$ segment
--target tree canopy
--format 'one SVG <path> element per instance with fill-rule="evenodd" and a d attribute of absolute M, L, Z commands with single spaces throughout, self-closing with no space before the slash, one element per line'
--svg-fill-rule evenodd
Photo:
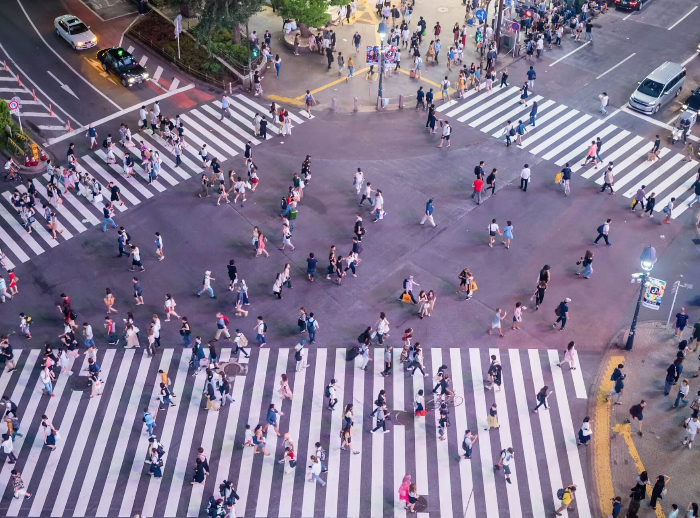
<path fill-rule="evenodd" d="M 294 19 L 298 24 L 302 24 L 311 27 L 319 27 L 325 25 L 329 20 L 329 16 L 327 12 L 328 7 L 332 5 L 346 5 L 350 0 L 276 0 L 277 10 L 282 17 Z"/>

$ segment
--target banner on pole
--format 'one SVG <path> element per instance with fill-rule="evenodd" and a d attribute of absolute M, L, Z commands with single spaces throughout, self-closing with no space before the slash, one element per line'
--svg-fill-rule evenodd
<path fill-rule="evenodd" d="M 642 300 L 642 305 L 650 309 L 659 310 L 660 305 L 666 288 L 666 281 L 649 277 L 646 282 L 646 284 L 643 288 L 644 292 Z"/>

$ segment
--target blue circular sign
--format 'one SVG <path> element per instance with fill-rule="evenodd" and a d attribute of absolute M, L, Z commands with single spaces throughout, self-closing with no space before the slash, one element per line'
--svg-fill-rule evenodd
<path fill-rule="evenodd" d="M 512 30 L 514 31 L 518 31 L 520 29 L 520 25 L 516 22 L 513 22 L 512 25 Z"/>
<path fill-rule="evenodd" d="M 487 13 L 486 10 L 482 9 L 479 9 L 475 11 L 475 16 L 477 19 L 478 20 L 483 22 L 486 18 L 487 17 Z"/>

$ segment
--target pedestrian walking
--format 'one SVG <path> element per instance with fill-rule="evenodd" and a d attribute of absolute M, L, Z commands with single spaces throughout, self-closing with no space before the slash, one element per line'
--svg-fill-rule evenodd
<path fill-rule="evenodd" d="M 607 115 L 607 107 L 609 103 L 609 98 L 607 92 L 603 92 L 598 96 L 600 101 L 599 112 L 604 115 Z"/>
<path fill-rule="evenodd" d="M 675 329 L 674 334 L 678 337 L 679 341 L 683 339 L 683 334 L 684 330 L 687 325 L 689 318 L 684 307 L 681 307 L 680 311 L 675 316 Z"/>
<path fill-rule="evenodd" d="M 549 390 L 549 387 L 545 384 L 536 395 L 537 404 L 533 410 L 534 413 L 538 413 L 539 407 L 544 406 L 545 411 L 549 409 L 547 403 L 549 396 L 554 392 Z"/>
<path fill-rule="evenodd" d="M 568 363 L 570 367 L 570 370 L 576 370 L 577 356 L 577 352 L 575 348 L 575 341 L 570 341 L 567 346 L 565 353 L 564 360 L 558 363 L 557 362 L 557 366 L 561 368 L 562 364 Z"/>
<path fill-rule="evenodd" d="M 586 416 L 583 421 L 582 425 L 578 432 L 578 440 L 577 444 L 580 446 L 581 445 L 588 447 L 588 443 L 592 437 L 591 422 L 590 417 Z"/>
<path fill-rule="evenodd" d="M 487 229 L 489 233 L 489 242 L 488 246 L 492 248 L 495 241 L 496 235 L 503 235 L 497 223 L 495 217 L 488 226 Z"/>
<path fill-rule="evenodd" d="M 609 241 L 609 235 L 610 225 L 613 219 L 609 218 L 597 228 L 598 235 L 594 241 L 593 245 L 598 245 L 598 242 L 601 238 L 605 240 L 606 246 L 610 246 L 613 245 Z"/>
<path fill-rule="evenodd" d="M 520 175 L 520 189 L 527 193 L 527 188 L 531 175 L 531 171 L 528 164 L 525 164 L 521 170 Z"/>
<path fill-rule="evenodd" d="M 425 212 L 423 217 L 420 223 L 422 226 L 428 220 L 434 228 L 438 225 L 434 222 L 433 213 L 434 209 L 433 204 L 434 199 L 430 198 L 426 204 Z"/>
<path fill-rule="evenodd" d="M 211 281 L 216 279 L 211 276 L 211 271 L 207 270 L 204 274 L 202 285 L 202 289 L 197 293 L 197 297 L 201 297 L 204 292 L 207 292 L 210 296 L 210 298 L 215 299 L 216 297 L 213 290 L 211 286 Z"/>
<path fill-rule="evenodd" d="M 11 472 L 11 478 L 13 490 L 14 498 L 19 499 L 21 495 L 26 499 L 30 499 L 32 495 L 24 489 L 25 487 L 23 480 L 21 478 L 21 474 L 17 470 L 13 469 Z"/>
<path fill-rule="evenodd" d="M 555 310 L 555 315 L 559 318 L 552 324 L 552 328 L 556 328 L 557 323 L 561 322 L 560 332 L 564 330 L 569 316 L 569 308 L 568 304 L 572 301 L 568 297 L 561 301 L 558 306 Z"/>
<path fill-rule="evenodd" d="M 666 206 L 662 210 L 665 215 L 664 219 L 659 224 L 670 224 L 673 215 L 674 205 L 676 198 L 672 197 Z"/>
<path fill-rule="evenodd" d="M 503 449 L 500 453 L 498 463 L 493 467 L 498 471 L 502 465 L 504 469 L 505 479 L 507 483 L 511 484 L 510 476 L 511 474 L 510 465 L 514 459 L 514 450 L 511 446 L 506 449 Z"/>
<path fill-rule="evenodd" d="M 592 266 L 593 259 L 594 255 L 592 251 L 587 250 L 584 256 L 580 258 L 580 260 L 576 262 L 576 265 L 582 267 L 582 269 L 577 271 L 575 275 L 581 275 L 583 272 L 583 278 L 589 279 L 593 271 Z"/>
<path fill-rule="evenodd" d="M 647 404 L 645 400 L 641 400 L 640 403 L 632 406 L 629 411 L 631 418 L 625 419 L 625 423 L 631 424 L 636 421 L 637 433 L 640 437 L 643 435 L 642 427 L 643 419 L 643 411 L 646 405 Z"/>
<path fill-rule="evenodd" d="M 557 516 L 562 516 L 561 511 L 566 510 L 564 509 L 571 511 L 575 509 L 571 505 L 575 498 L 576 484 L 572 484 L 557 491 L 557 496 L 562 504 L 559 508 L 554 511 Z"/>
<path fill-rule="evenodd" d="M 500 426 L 498 420 L 497 411 L 497 407 L 496 403 L 493 403 L 490 408 L 487 415 L 487 425 L 485 430 L 488 431 L 492 428 L 498 429 Z"/>
<path fill-rule="evenodd" d="M 501 308 L 497 308 L 494 314 L 491 325 L 487 330 L 488 334 L 492 334 L 493 330 L 497 329 L 500 337 L 504 337 L 504 334 L 502 333 L 501 324 L 502 320 L 504 320 L 508 312 L 502 311 L 501 312 Z"/>

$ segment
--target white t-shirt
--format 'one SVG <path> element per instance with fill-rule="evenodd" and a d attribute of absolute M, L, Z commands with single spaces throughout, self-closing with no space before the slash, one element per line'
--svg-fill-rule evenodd
<path fill-rule="evenodd" d="M 531 173 L 530 168 L 526 167 L 521 170 L 521 172 L 520 177 L 523 179 L 529 179 L 531 175 Z"/>
<path fill-rule="evenodd" d="M 688 435 L 693 436 L 695 436 L 700 428 L 700 420 L 694 420 L 690 417 L 686 422 L 686 428 Z"/>
<path fill-rule="evenodd" d="M 264 322 L 259 322 L 257 326 L 257 333 L 259 334 L 263 334 L 264 332 Z"/>
<path fill-rule="evenodd" d="M 490 232 L 498 233 L 497 232 L 499 231 L 499 227 L 498 224 L 494 223 L 493 223 L 488 226 L 489 233 Z"/>

